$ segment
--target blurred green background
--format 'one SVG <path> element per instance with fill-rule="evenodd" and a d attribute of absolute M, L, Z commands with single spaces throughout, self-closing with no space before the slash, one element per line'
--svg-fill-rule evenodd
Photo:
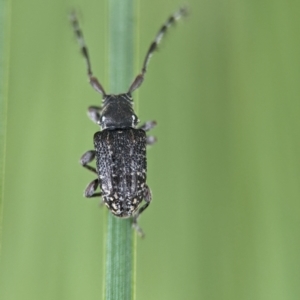
<path fill-rule="evenodd" d="M 147 238 L 137 240 L 137 299 L 149 300 L 158 299 L 253 300 L 300 299 L 300 138 L 300 58 L 300 3 L 296 1 L 265 0 L 213 1 L 189 0 L 190 16 L 171 30 L 151 62 L 145 82 L 135 96 L 139 118 L 143 121 L 155 119 L 159 125 L 153 132 L 159 142 L 148 151 L 148 181 L 153 193 L 153 202 L 140 221 Z M 82 195 L 84 189 L 94 176 L 79 166 L 78 160 L 83 153 L 93 147 L 92 136 L 98 128 L 85 116 L 88 105 L 99 105 L 101 98 L 87 84 L 84 64 L 67 18 L 70 8 L 77 8 L 90 53 L 94 71 L 104 86 L 108 86 L 107 5 L 105 1 L 62 0 L 43 1 L 12 1 L 6 165 L 3 207 L 3 228 L 0 276 L 0 300 L 101 299 L 103 279 L 103 238 L 107 210 L 98 208 L 98 200 L 85 200 Z M 181 5 L 180 1 L 136 1 L 136 73 L 140 68 L 144 54 L 162 22 Z"/>

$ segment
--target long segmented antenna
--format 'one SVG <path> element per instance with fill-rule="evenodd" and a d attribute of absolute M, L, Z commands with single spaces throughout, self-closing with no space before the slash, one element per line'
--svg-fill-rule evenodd
<path fill-rule="evenodd" d="M 141 72 L 142 73 L 138 74 L 132 83 L 128 91 L 130 93 L 131 93 L 138 88 L 139 88 L 142 83 L 144 79 L 145 73 L 147 72 L 147 68 L 150 60 L 154 52 L 158 47 L 158 46 L 163 38 L 169 27 L 173 25 L 180 19 L 184 16 L 187 15 L 187 9 L 186 7 L 182 7 L 165 22 L 158 32 L 154 40 L 151 44 L 145 57 Z"/>
<path fill-rule="evenodd" d="M 73 11 L 70 16 L 70 20 L 75 34 L 81 50 L 81 52 L 86 62 L 87 68 L 87 72 L 89 79 L 90 83 L 95 90 L 104 96 L 106 95 L 104 89 L 96 77 L 93 76 L 93 72 L 92 72 L 90 60 L 87 46 L 86 46 L 82 31 L 81 31 L 77 17 L 75 12 Z"/>

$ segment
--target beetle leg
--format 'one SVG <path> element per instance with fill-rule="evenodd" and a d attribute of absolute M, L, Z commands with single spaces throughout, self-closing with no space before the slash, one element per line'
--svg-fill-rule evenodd
<path fill-rule="evenodd" d="M 145 235 L 141 227 L 139 226 L 137 222 L 137 218 L 133 217 L 132 226 L 132 227 L 137 233 L 141 238 L 144 238 Z"/>
<path fill-rule="evenodd" d="M 143 211 L 149 206 L 150 202 L 146 202 L 138 211 L 133 217 L 132 224 L 132 226 L 142 238 L 145 236 L 145 235 L 142 229 L 138 224 L 138 218 Z"/>
<path fill-rule="evenodd" d="M 80 164 L 87 169 L 96 174 L 97 174 L 97 172 L 95 168 L 91 166 L 87 165 L 90 162 L 95 158 L 96 151 L 94 150 L 90 150 L 85 153 L 84 153 L 80 159 Z"/>
<path fill-rule="evenodd" d="M 99 111 L 101 110 L 101 107 L 95 106 L 90 106 L 88 109 L 87 113 L 89 118 L 95 123 L 99 125 L 100 125 L 100 115 Z"/>
<path fill-rule="evenodd" d="M 142 229 L 138 224 L 137 222 L 138 218 L 141 214 L 149 205 L 151 201 L 152 197 L 151 191 L 147 185 L 145 185 L 144 195 L 144 199 L 146 203 L 141 207 L 133 217 L 132 226 L 142 238 L 145 236 L 145 235 Z"/>
<path fill-rule="evenodd" d="M 154 145 L 152 144 L 156 143 L 157 140 L 156 137 L 152 136 L 148 136 L 147 135 L 146 140 L 147 145 Z"/>
<path fill-rule="evenodd" d="M 157 122 L 155 121 L 147 121 L 147 122 L 140 126 L 138 129 L 141 129 L 145 131 L 148 131 L 155 127 L 157 124 Z"/>
<path fill-rule="evenodd" d="M 157 124 L 157 122 L 155 121 L 147 121 L 147 122 L 140 126 L 138 129 L 141 129 L 145 131 L 146 132 L 150 130 L 156 126 Z M 153 136 L 147 136 L 147 137 L 146 141 L 147 145 L 152 145 L 156 142 L 156 138 Z"/>
<path fill-rule="evenodd" d="M 100 180 L 97 179 L 93 180 L 93 181 L 89 183 L 84 192 L 84 196 L 88 198 L 101 196 L 101 192 L 95 193 L 95 191 L 99 185 L 99 181 Z"/>
<path fill-rule="evenodd" d="M 147 184 L 145 184 L 144 191 L 144 198 L 145 202 L 147 202 L 149 206 L 150 201 L 151 203 L 152 198 L 152 194 L 150 189 Z M 142 211 L 146 209 L 145 208 L 139 212 L 140 215 Z"/>

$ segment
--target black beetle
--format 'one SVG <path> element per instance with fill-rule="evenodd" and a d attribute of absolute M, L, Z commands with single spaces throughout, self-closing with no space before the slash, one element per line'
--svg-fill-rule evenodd
<path fill-rule="evenodd" d="M 123 218 L 133 217 L 133 225 L 138 232 L 143 236 L 143 232 L 137 223 L 138 216 L 149 206 L 151 199 L 151 192 L 146 182 L 147 163 L 146 160 L 146 145 L 152 144 L 157 140 L 152 136 L 146 136 L 146 131 L 151 129 L 156 125 L 156 121 L 150 121 L 137 128 L 139 120 L 133 109 L 133 100 L 131 94 L 135 90 L 142 84 L 147 68 L 150 59 L 168 28 L 186 14 L 186 9 L 182 8 L 171 16 L 161 28 L 153 42 L 151 44 L 145 57 L 141 73 L 137 75 L 126 93 L 116 95 L 112 94 L 106 94 L 104 89 L 98 80 L 93 75 L 87 47 L 75 13 L 71 14 L 71 22 L 87 65 L 87 71 L 90 83 L 94 89 L 102 95 L 103 99 L 103 104 L 101 107 L 95 106 L 88 107 L 88 115 L 90 119 L 101 127 L 101 131 L 95 133 L 94 138 L 94 144 L 95 150 L 89 150 L 81 157 L 80 162 L 82 166 L 97 174 L 98 178 L 92 181 L 85 190 L 84 197 L 96 197 L 101 196 L 105 204 L 108 208 L 115 216 Z M 87 164 L 96 159 L 96 168 Z M 98 186 L 100 186 L 101 192 L 95 192 Z M 145 204 L 140 207 L 140 203 L 145 199 Z"/>

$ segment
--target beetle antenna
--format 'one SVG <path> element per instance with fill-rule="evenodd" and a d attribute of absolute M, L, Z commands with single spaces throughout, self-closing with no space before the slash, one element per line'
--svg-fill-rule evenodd
<path fill-rule="evenodd" d="M 141 73 L 136 76 L 129 89 L 128 92 L 131 93 L 138 88 L 139 88 L 142 83 L 144 79 L 145 73 L 147 72 L 147 68 L 150 60 L 155 50 L 157 50 L 158 46 L 163 38 L 169 27 L 173 25 L 180 19 L 184 16 L 186 16 L 188 11 L 186 7 L 181 7 L 175 14 L 171 15 L 168 19 L 162 26 L 158 32 L 153 42 L 151 43 L 144 60 L 142 68 Z"/>
<path fill-rule="evenodd" d="M 87 69 L 87 73 L 89 78 L 90 83 L 95 90 L 104 96 L 106 95 L 104 89 L 96 77 L 93 76 L 93 73 L 91 68 L 91 64 L 88 52 L 88 49 L 85 43 L 85 42 L 82 31 L 81 31 L 77 17 L 75 11 L 72 11 L 71 15 L 70 16 L 70 20 L 75 34 L 78 42 L 80 46 L 81 52 L 86 62 Z"/>

